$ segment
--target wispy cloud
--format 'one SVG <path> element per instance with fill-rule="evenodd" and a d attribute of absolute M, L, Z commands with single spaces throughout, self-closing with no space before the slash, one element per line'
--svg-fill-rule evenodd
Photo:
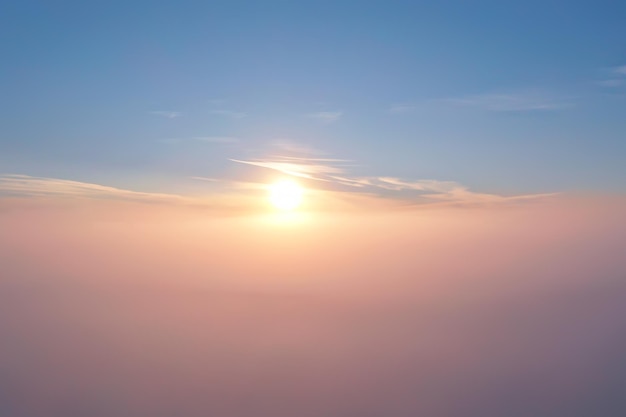
<path fill-rule="evenodd" d="M 116 199 L 149 202 L 180 202 L 185 201 L 183 197 L 177 195 L 158 193 L 139 192 L 96 184 L 77 181 L 54 178 L 27 176 L 29 175 L 12 174 L 0 176 L 0 194 L 25 197 L 64 197 L 98 199 Z"/>
<path fill-rule="evenodd" d="M 607 70 L 603 70 L 604 79 L 597 82 L 597 84 L 603 87 L 614 88 L 618 88 L 626 85 L 626 65 L 611 68 Z"/>
<path fill-rule="evenodd" d="M 376 195 L 382 198 L 402 201 L 408 204 L 416 204 L 439 203 L 468 205 L 475 204 L 501 203 L 543 198 L 554 194 L 535 194 L 512 196 L 475 192 L 458 182 L 427 179 L 408 180 L 394 177 L 380 176 L 355 176 L 350 174 L 346 160 L 314 158 L 277 157 L 268 159 L 246 160 L 231 160 L 235 162 L 273 170 L 284 174 L 309 180 L 322 181 L 318 187 L 326 190 L 371 195 Z M 311 188 L 316 186 L 310 183 Z"/>
<path fill-rule="evenodd" d="M 201 137 L 195 137 L 192 139 L 199 141 L 218 144 L 231 144 L 238 143 L 239 139 L 235 137 L 225 136 L 205 136 Z"/>
<path fill-rule="evenodd" d="M 409 113 L 415 111 L 417 107 L 415 105 L 411 104 L 396 104 L 392 106 L 388 109 L 389 114 L 390 113 L 398 114 Z"/>
<path fill-rule="evenodd" d="M 479 108 L 490 111 L 505 112 L 549 111 L 560 110 L 574 106 L 573 98 L 561 97 L 540 92 L 525 92 L 523 93 L 508 93 L 488 94 L 474 95 L 462 97 L 443 99 L 439 101 L 455 105 Z"/>
<path fill-rule="evenodd" d="M 602 80 L 597 82 L 597 84 L 604 87 L 608 87 L 612 88 L 619 87 L 626 85 L 626 79 L 609 79 L 605 80 Z"/>
<path fill-rule="evenodd" d="M 230 110 L 219 109 L 217 110 L 210 110 L 209 112 L 212 114 L 229 118 L 236 119 L 240 119 L 244 118 L 248 115 L 247 114 L 243 112 L 234 111 Z"/>
<path fill-rule="evenodd" d="M 410 202 L 422 203 L 443 202 L 455 204 L 473 204 L 502 203 L 542 198 L 555 195 L 554 193 L 535 194 L 511 196 L 505 196 L 494 194 L 474 192 L 467 187 L 457 182 L 451 181 L 444 181 L 428 179 L 408 180 L 392 177 L 361 177 L 354 178 L 336 177 L 335 179 L 341 184 L 359 188 L 361 192 L 375 193 L 390 198 L 398 198 Z"/>
<path fill-rule="evenodd" d="M 338 121 L 342 116 L 344 112 L 338 111 L 324 111 L 320 112 L 311 113 L 307 114 L 306 117 L 317 120 L 323 123 L 332 123 Z"/>
<path fill-rule="evenodd" d="M 549 197 L 555 194 L 534 194 L 511 196 L 475 192 L 458 182 L 427 179 L 409 180 L 394 177 L 356 176 L 350 174 L 345 160 L 292 158 L 287 158 L 247 161 L 241 160 L 232 160 L 235 162 L 272 170 L 307 181 L 307 188 L 312 191 L 329 192 L 347 201 L 357 201 L 363 197 L 370 198 L 374 197 L 383 202 L 398 204 L 404 207 L 436 204 L 467 206 L 512 203 Z M 210 196 L 184 196 L 162 193 L 143 192 L 72 180 L 12 174 L 0 176 L 0 197 L 13 197 L 44 200 L 53 199 L 126 201 L 158 204 L 194 206 L 225 210 L 244 210 L 255 205 L 254 195 L 246 195 L 250 192 L 255 193 L 266 190 L 266 185 L 258 182 L 210 177 L 194 176 L 189 179 L 210 183 L 214 191 Z M 244 200 L 229 200 L 229 196 L 245 197 Z"/>
<path fill-rule="evenodd" d="M 191 179 L 202 181 L 215 183 L 223 181 L 223 180 L 216 178 L 205 177 L 197 176 L 192 176 Z"/>
<path fill-rule="evenodd" d="M 301 156 L 321 155 L 320 151 L 310 146 L 295 142 L 293 140 L 281 138 L 282 139 L 276 139 L 270 142 L 269 146 L 274 154 L 285 155 L 298 156 L 303 157 Z"/>
<path fill-rule="evenodd" d="M 231 159 L 231 161 L 274 170 L 287 175 L 315 180 L 329 181 L 326 176 L 332 174 L 340 174 L 344 172 L 343 168 L 328 163 L 336 160 L 308 158 L 288 157 L 279 157 L 271 160 L 247 160 L 249 161 Z"/>
<path fill-rule="evenodd" d="M 149 113 L 171 119 L 177 118 L 183 115 L 182 114 L 182 113 L 178 111 L 153 111 Z"/>
<path fill-rule="evenodd" d="M 185 142 L 194 141 L 198 141 L 215 144 L 234 144 L 240 142 L 239 138 L 227 136 L 196 136 L 198 137 L 186 138 L 170 138 L 158 139 L 158 142 L 171 145 L 179 144 Z"/>
<path fill-rule="evenodd" d="M 623 66 L 620 66 L 613 68 L 613 72 L 616 74 L 626 76 L 626 65 L 621 65 Z"/>

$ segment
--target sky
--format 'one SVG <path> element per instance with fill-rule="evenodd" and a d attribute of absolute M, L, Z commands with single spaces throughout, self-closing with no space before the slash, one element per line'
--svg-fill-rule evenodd
<path fill-rule="evenodd" d="M 619 2 L 551 1 L 500 2 L 416 1 L 258 1 L 106 2 L 98 5 L 67 1 L 59 3 L 23 1 L 2 4 L 0 52 L 5 63 L 0 79 L 0 161 L 3 173 L 79 181 L 139 191 L 204 193 L 194 176 L 228 180 L 246 175 L 231 160 L 265 160 L 277 156 L 333 158 L 351 161 L 350 175 L 361 177 L 393 177 L 408 181 L 428 180 L 455 181 L 477 192 L 507 195 L 569 191 L 624 192 L 626 58 L 624 17 L 626 7 Z"/>
<path fill-rule="evenodd" d="M 626 413 L 623 389 L 626 384 L 626 257 L 626 5 L 616 1 L 391 1 L 36 1 L 0 2 L 0 417 L 416 417 L 623 417 Z M 290 184 L 303 198 L 272 205 L 278 185 Z"/>

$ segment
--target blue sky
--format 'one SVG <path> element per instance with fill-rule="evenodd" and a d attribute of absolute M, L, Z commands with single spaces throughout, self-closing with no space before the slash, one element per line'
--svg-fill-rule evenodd
<path fill-rule="evenodd" d="M 3 61 L 0 82 L 0 172 L 79 181 L 145 191 L 183 193 L 206 186 L 191 177 L 238 178 L 247 167 L 231 160 L 268 161 L 277 156 L 297 157 L 307 165 L 323 159 L 341 159 L 354 178 L 391 177 L 410 181 L 431 180 L 456 182 L 477 191 L 504 195 L 569 191 L 623 192 L 626 188 L 626 3 L 603 1 L 478 1 L 302 1 L 52 2 L 19 1 L 0 5 L 0 51 Z"/>

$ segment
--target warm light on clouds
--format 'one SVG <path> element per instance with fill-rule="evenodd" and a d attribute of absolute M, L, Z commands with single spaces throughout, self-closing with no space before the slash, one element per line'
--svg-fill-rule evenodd
<path fill-rule="evenodd" d="M 626 23 L 626 1 L 228 1 L 6 1 L 0 12 L 0 417 L 626 417 Z"/>
<path fill-rule="evenodd" d="M 400 202 L 406 205 L 448 204 L 457 205 L 478 205 L 511 203 L 552 197 L 556 193 L 541 193 L 504 196 L 496 194 L 484 193 L 473 191 L 466 186 L 454 181 L 445 181 L 430 179 L 420 179 L 414 180 L 383 176 L 356 176 L 351 174 L 350 169 L 351 161 L 342 159 L 312 157 L 275 156 L 250 160 L 242 160 L 232 159 L 233 162 L 239 163 L 278 172 L 295 177 L 309 180 L 308 188 L 344 195 L 345 199 L 350 199 L 359 194 L 370 197 L 375 196 L 381 201 L 386 200 Z"/>
<path fill-rule="evenodd" d="M 440 208 L 394 212 L 328 213 L 300 221 L 299 211 L 223 218 L 181 205 L 168 210 L 120 201 L 93 201 L 77 209 L 0 209 L 0 326 L 2 330 L 0 410 L 17 411 L 13 415 L 43 417 L 51 415 L 153 416 L 170 409 L 172 415 L 266 417 L 359 415 L 359 409 L 391 410 L 401 401 L 406 416 L 514 416 L 519 403 L 493 401 L 493 394 L 512 386 L 533 397 L 533 405 L 544 411 L 565 398 L 573 408 L 583 408 L 590 400 L 577 394 L 584 390 L 604 406 L 605 386 L 623 375 L 617 366 L 623 358 L 626 260 L 621 249 L 626 242 L 625 201 L 589 197 L 557 200 L 545 205 L 464 209 Z M 81 414 L 73 413 L 76 393 L 82 393 Z M 610 392 L 614 401 L 621 401 L 621 391 Z"/>

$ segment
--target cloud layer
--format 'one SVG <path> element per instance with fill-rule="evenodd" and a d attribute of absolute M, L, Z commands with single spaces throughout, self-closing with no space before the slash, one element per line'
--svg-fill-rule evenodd
<path fill-rule="evenodd" d="M 242 417 L 399 416 L 495 417 L 537 415 L 580 417 L 621 415 L 626 371 L 623 354 L 626 344 L 624 281 L 626 232 L 623 220 L 625 201 L 583 198 L 556 201 L 549 205 L 507 209 L 409 211 L 402 213 L 333 214 L 302 223 L 276 223 L 257 218 L 215 219 L 203 211 L 176 210 L 155 219 L 149 210 L 118 201 L 100 213 L 101 201 L 77 211 L 0 211 L 0 330 L 3 336 L 0 352 L 0 415 L 13 417 L 222 416 Z"/>

